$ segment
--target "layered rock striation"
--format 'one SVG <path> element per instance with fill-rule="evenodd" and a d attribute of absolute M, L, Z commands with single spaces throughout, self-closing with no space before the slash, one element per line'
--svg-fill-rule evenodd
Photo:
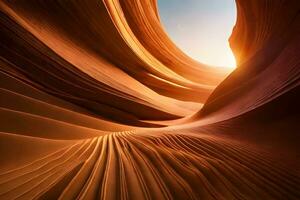
<path fill-rule="evenodd" d="M 237 21 L 230 39 L 230 43 L 239 67 L 230 73 L 227 69 L 204 65 L 188 57 L 169 39 L 160 22 L 156 0 L 102 0 L 78 1 L 56 0 L 51 1 L 33 0 L 2 0 L 0 4 L 0 137 L 0 199 L 296 199 L 300 199 L 299 126 L 300 112 L 300 2 L 296 0 L 237 0 Z"/>

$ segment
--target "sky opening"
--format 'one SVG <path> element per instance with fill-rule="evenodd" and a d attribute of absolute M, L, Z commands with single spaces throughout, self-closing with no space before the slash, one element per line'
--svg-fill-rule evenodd
<path fill-rule="evenodd" d="M 163 26 L 174 43 L 188 55 L 198 61 L 207 64 L 215 66 L 229 67 L 233 68 L 236 67 L 235 59 L 229 45 L 228 39 L 231 34 L 234 25 L 236 21 L 236 9 L 235 0 L 158 0 L 159 13 Z"/>

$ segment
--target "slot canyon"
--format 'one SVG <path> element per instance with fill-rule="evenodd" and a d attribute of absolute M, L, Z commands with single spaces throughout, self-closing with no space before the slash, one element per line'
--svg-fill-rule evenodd
<path fill-rule="evenodd" d="M 0 188 L 0 199 L 88 199 L 218 199 L 256 199 L 269 200 L 300 199 L 300 0 L 235 0 L 237 17 L 229 42 L 237 64 L 235 69 L 211 66 L 195 60 L 182 51 L 169 37 L 162 24 L 157 0 L 0 0 Z"/>

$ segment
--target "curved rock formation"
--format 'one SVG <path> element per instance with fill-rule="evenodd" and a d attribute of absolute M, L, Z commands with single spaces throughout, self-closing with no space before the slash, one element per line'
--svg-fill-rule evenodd
<path fill-rule="evenodd" d="M 239 67 L 230 74 L 228 70 L 204 65 L 193 60 L 179 50 L 168 37 L 161 25 L 155 0 L 131 0 L 76 1 L 58 0 L 49 1 L 33 0 L 2 0 L 0 4 L 0 34 L 1 38 L 0 65 L 0 199 L 209 199 L 300 199 L 299 129 L 300 109 L 300 2 L 296 0 L 236 0 L 238 16 L 230 41 Z"/>

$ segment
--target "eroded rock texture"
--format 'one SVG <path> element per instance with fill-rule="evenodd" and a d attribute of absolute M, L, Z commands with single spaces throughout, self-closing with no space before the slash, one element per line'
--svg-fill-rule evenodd
<path fill-rule="evenodd" d="M 300 2 L 296 0 L 236 0 L 238 16 L 230 41 L 238 63 L 238 68 L 231 73 L 227 70 L 204 65 L 191 59 L 174 45 L 162 28 L 155 0 L 80 0 L 76 1 L 62 0 L 2 0 L 0 4 L 0 154 L 0 199 L 223 199 L 300 199 L 300 193 L 300 123 Z"/>

